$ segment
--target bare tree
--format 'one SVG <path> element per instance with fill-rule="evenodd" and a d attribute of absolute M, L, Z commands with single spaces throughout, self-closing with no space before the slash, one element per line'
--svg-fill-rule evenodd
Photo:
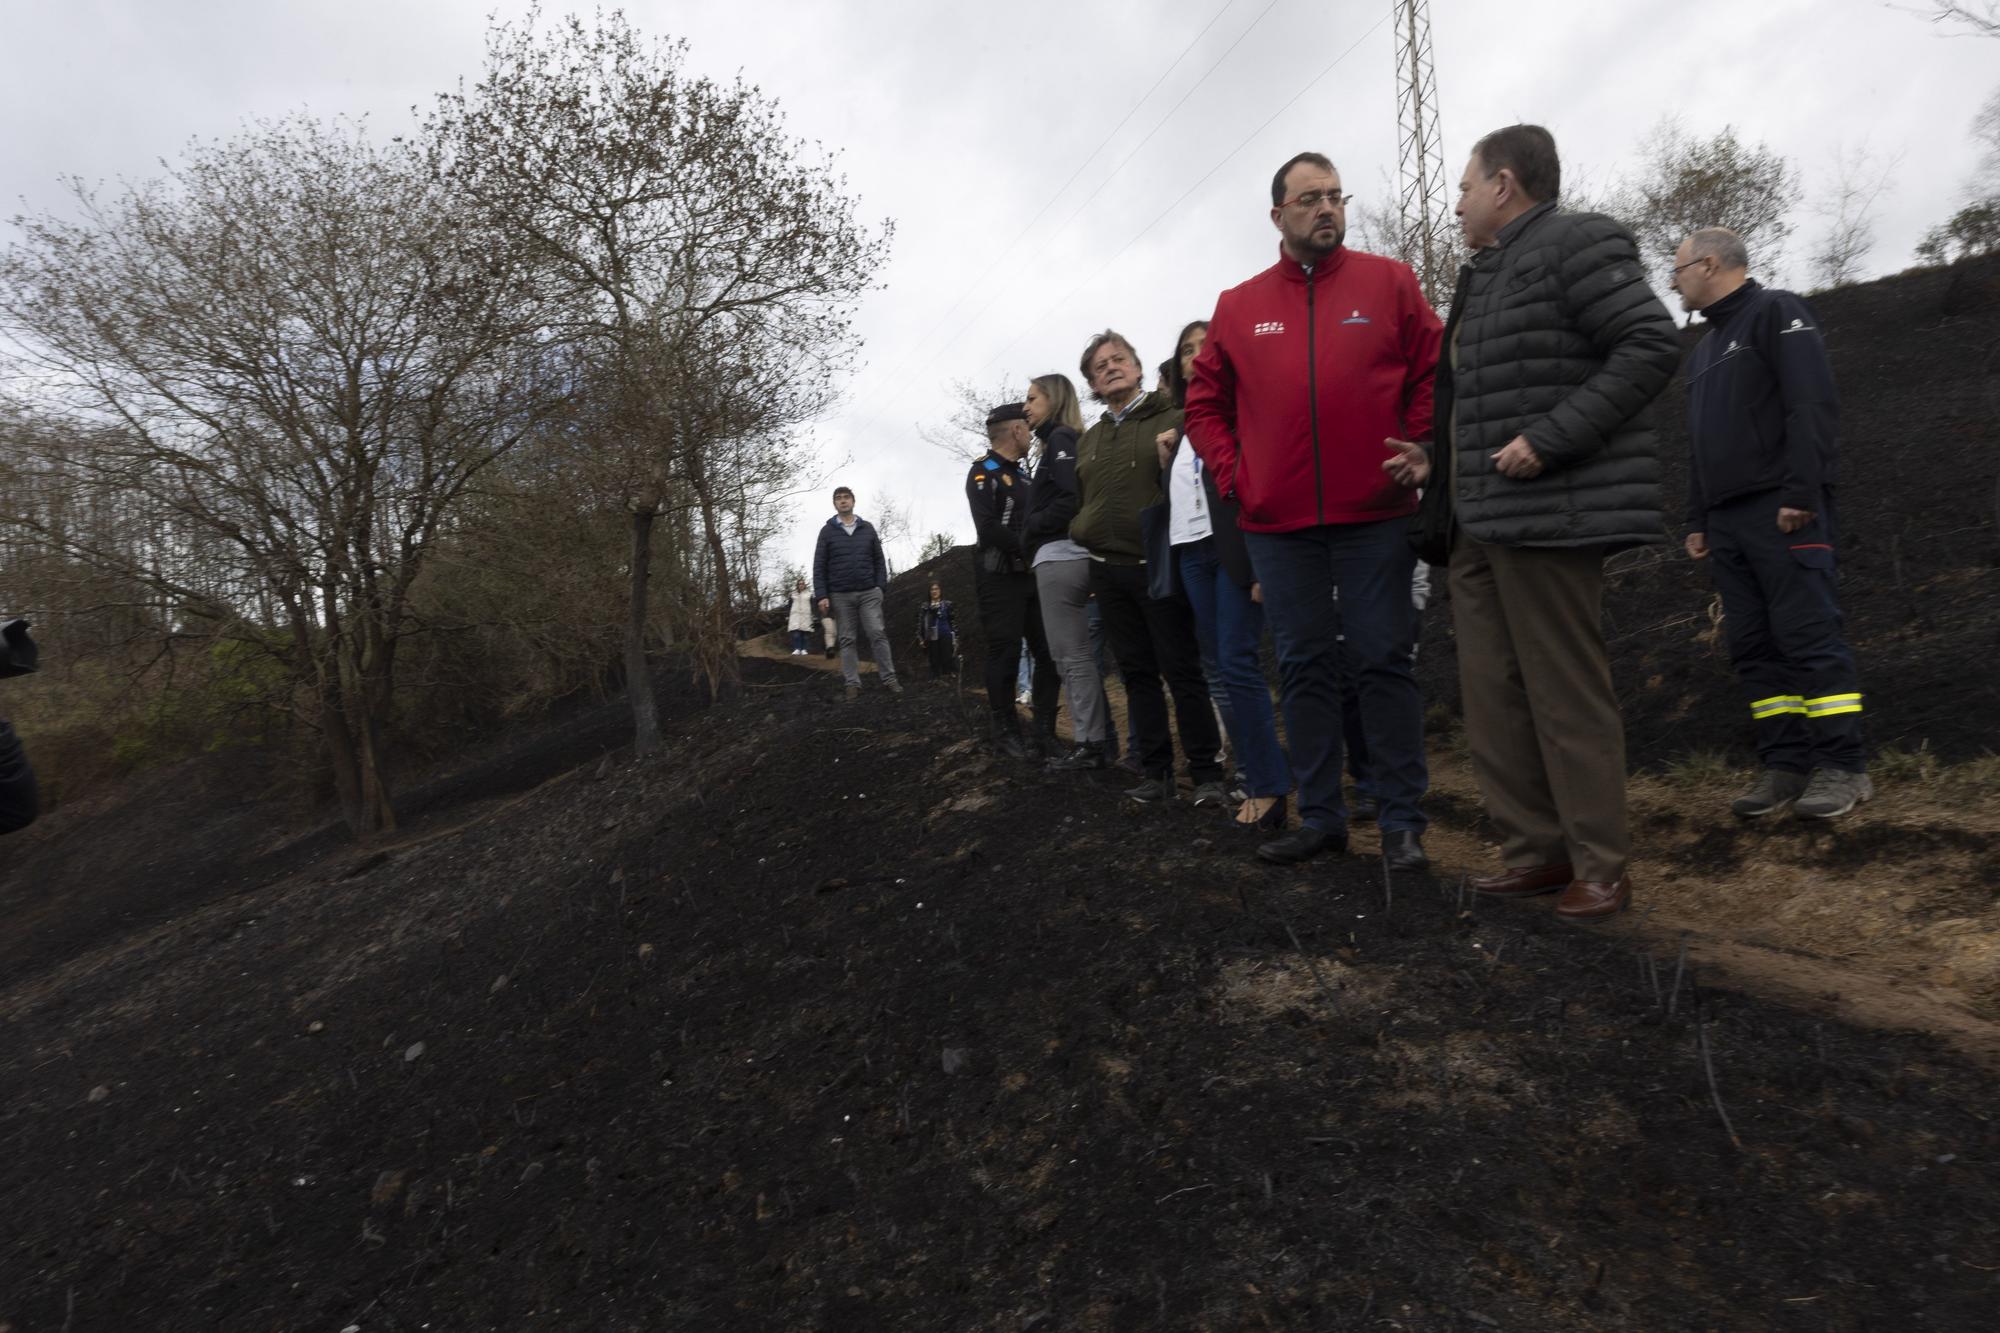
<path fill-rule="evenodd" d="M 1884 161 L 1864 144 L 1852 148 L 1836 145 L 1832 157 L 1834 183 L 1831 193 L 1819 201 L 1815 210 L 1827 225 L 1809 260 L 1815 285 L 1822 290 L 1845 285 L 1859 276 L 1861 262 L 1875 244 L 1874 211 L 1879 198 L 1889 190 L 1901 155 Z"/>
<path fill-rule="evenodd" d="M 986 417 L 993 408 L 1005 403 L 1021 401 L 1026 394 L 1026 379 L 1004 376 L 983 386 L 966 379 L 954 379 L 944 386 L 951 405 L 947 416 L 940 422 L 918 425 L 916 431 L 919 439 L 966 464 L 982 455 L 987 448 Z"/>
<path fill-rule="evenodd" d="M 1706 226 L 1725 226 L 1742 236 L 1763 273 L 1774 276 L 1781 270 L 1784 248 L 1794 228 L 1790 215 L 1801 194 L 1797 170 L 1785 158 L 1762 145 L 1745 146 L 1731 126 L 1706 139 L 1690 136 L 1678 120 L 1670 115 L 1657 125 L 1642 146 L 1641 173 L 1625 183 L 1618 212 L 1629 220 L 1643 255 L 1657 273 L 1665 269 L 1680 242 L 1693 231 Z"/>
<path fill-rule="evenodd" d="M 1942 264 L 1968 257 L 2000 252 L 2000 89 L 1994 90 L 1970 124 L 1974 141 L 1983 149 L 1982 159 L 1963 189 L 1964 204 L 1944 223 L 1930 229 L 1916 248 L 1916 258 L 1927 264 Z"/>
<path fill-rule="evenodd" d="M 674 487 L 686 487 L 702 515 L 716 614 L 699 623 L 723 626 L 733 592 L 718 538 L 717 477 L 708 444 L 731 435 L 699 400 L 713 392 L 701 376 L 725 360 L 720 350 L 745 342 L 819 385 L 857 351 L 848 314 L 886 258 L 890 224 L 867 231 L 831 159 L 785 132 L 782 115 L 756 86 L 710 80 L 688 70 L 686 43 L 644 41 L 620 13 L 564 17 L 540 35 L 538 9 L 518 24 L 492 28 L 484 77 L 474 88 L 441 98 L 432 123 L 442 150 L 437 168 L 552 265 L 577 303 L 570 334 L 583 341 L 617 387 L 631 542 L 631 607 L 624 657 L 639 753 L 655 749 L 659 735 L 646 664 L 646 592 L 654 524 Z M 675 435 L 698 421 L 698 437 Z"/>
<path fill-rule="evenodd" d="M 927 563 L 947 554 L 959 544 L 953 534 L 945 532 L 935 532 L 926 540 L 920 551 L 918 563 Z"/>
<path fill-rule="evenodd" d="M 256 126 L 231 143 L 193 147 L 164 180 L 133 186 L 111 200 L 73 183 L 71 218 L 44 214 L 16 221 L 21 237 L 0 259 L 0 314 L 22 360 L 38 374 L 44 405 L 73 415 L 63 465 L 77 488 L 171 520 L 172 533 L 141 545 L 106 543 L 92 530 L 17 508 L 6 519 L 52 551 L 155 590 L 187 615 L 237 627 L 303 686 L 304 717 L 323 736 L 344 815 L 359 836 L 394 828 L 385 737 L 399 643 L 411 631 L 410 593 L 445 523 L 473 480 L 544 423 L 569 394 L 540 339 L 548 319 L 535 269 L 509 237 L 468 216 L 410 143 L 373 144 L 358 127 L 296 118 Z"/>
<path fill-rule="evenodd" d="M 2000 0 L 1933 0 L 1928 9 L 1912 11 L 1945 28 L 1963 28 L 1969 31 L 1957 35 L 2000 37 Z"/>

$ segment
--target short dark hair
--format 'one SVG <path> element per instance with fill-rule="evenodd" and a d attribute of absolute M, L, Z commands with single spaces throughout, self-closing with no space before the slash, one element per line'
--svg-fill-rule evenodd
<path fill-rule="evenodd" d="M 1272 207 L 1281 207 L 1285 202 L 1285 178 L 1294 167 L 1303 163 L 1313 165 L 1329 172 L 1336 171 L 1333 163 L 1326 155 L 1316 152 L 1308 151 L 1297 154 L 1283 164 L 1273 177 L 1271 187 Z"/>
<path fill-rule="evenodd" d="M 851 489 L 845 486 L 836 487 L 832 494 L 832 498 L 837 501 L 838 498 L 843 495 L 853 498 L 854 494 Z"/>
<path fill-rule="evenodd" d="M 1560 161 L 1553 135 L 1540 125 L 1516 124 L 1488 133 L 1475 144 L 1473 154 L 1489 178 L 1504 169 L 1510 170 L 1522 192 L 1536 203 L 1551 201 L 1559 195 L 1561 174 Z"/>

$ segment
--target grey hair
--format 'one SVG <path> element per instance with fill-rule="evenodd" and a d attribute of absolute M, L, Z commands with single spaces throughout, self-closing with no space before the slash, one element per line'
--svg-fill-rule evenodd
<path fill-rule="evenodd" d="M 1703 258 L 1714 258 L 1721 269 L 1747 269 L 1749 262 L 1748 250 L 1739 234 L 1727 228 L 1716 226 L 1701 228 L 1693 232 L 1688 239 L 1690 262 Z"/>

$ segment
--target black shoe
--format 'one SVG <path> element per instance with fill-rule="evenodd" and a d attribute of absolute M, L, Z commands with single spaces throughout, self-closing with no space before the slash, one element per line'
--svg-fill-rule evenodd
<path fill-rule="evenodd" d="M 1211 781 L 1195 785 L 1192 802 L 1196 808 L 1224 808 L 1229 804 L 1228 791 L 1221 781 Z"/>
<path fill-rule="evenodd" d="M 1296 830 L 1262 844 L 1257 848 L 1257 856 L 1264 861 L 1276 864 L 1290 864 L 1302 862 L 1327 851 L 1342 853 L 1347 849 L 1348 840 L 1346 832 L 1332 832 L 1311 826 L 1303 826 Z"/>
<path fill-rule="evenodd" d="M 1267 810 L 1253 821 L 1246 822 L 1240 819 L 1233 820 L 1231 826 L 1243 832 L 1282 833 L 1286 826 L 1288 810 L 1288 798 L 1280 795 Z M 1253 799 L 1246 796 L 1245 800 Z"/>
<path fill-rule="evenodd" d="M 1018 734 L 1007 732 L 999 735 L 995 740 L 996 748 L 1003 754 L 1014 759 L 1025 760 L 1032 758 L 1031 752 Z"/>
<path fill-rule="evenodd" d="M 1143 766 L 1137 757 L 1128 751 L 1115 760 L 1116 766 L 1136 775 L 1143 775 Z"/>
<path fill-rule="evenodd" d="M 1429 861 L 1421 842 L 1421 835 L 1415 830 L 1393 830 L 1382 833 L 1383 855 L 1391 871 L 1422 871 L 1428 869 Z"/>
<path fill-rule="evenodd" d="M 1158 804 L 1171 803 L 1177 799 L 1177 793 L 1171 775 L 1163 777 L 1149 778 L 1124 793 L 1127 797 L 1143 804 Z"/>
<path fill-rule="evenodd" d="M 1078 745 L 1067 754 L 1049 759 L 1046 765 L 1048 770 L 1061 772 L 1095 770 L 1101 770 L 1108 765 L 1102 746 L 1086 742 Z"/>
<path fill-rule="evenodd" d="M 1379 817 L 1380 811 L 1379 799 L 1371 795 L 1357 793 L 1349 806 L 1351 820 L 1363 822 L 1373 822 Z"/>

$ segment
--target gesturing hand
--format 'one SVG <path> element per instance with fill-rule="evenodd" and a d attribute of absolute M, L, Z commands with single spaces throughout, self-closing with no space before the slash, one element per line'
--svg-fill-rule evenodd
<path fill-rule="evenodd" d="M 1397 484 L 1413 489 L 1423 486 L 1430 476 L 1431 464 L 1422 444 L 1388 437 L 1383 443 L 1394 455 L 1382 463 L 1382 468 Z"/>
<path fill-rule="evenodd" d="M 1180 431 L 1170 428 L 1157 434 L 1155 441 L 1160 467 L 1164 469 L 1171 467 L 1180 439 Z"/>
<path fill-rule="evenodd" d="M 1777 526 L 1781 533 L 1789 535 L 1799 531 L 1813 522 L 1816 516 L 1813 511 L 1781 506 L 1777 515 Z"/>
<path fill-rule="evenodd" d="M 1692 532 L 1685 537 L 1684 548 L 1686 553 L 1691 559 L 1699 560 L 1707 558 L 1711 552 L 1704 533 L 1698 532 Z"/>
<path fill-rule="evenodd" d="M 1505 446 L 1491 456 L 1497 471 L 1511 479 L 1520 480 L 1532 479 L 1544 470 L 1543 461 L 1524 436 L 1517 436 Z"/>

